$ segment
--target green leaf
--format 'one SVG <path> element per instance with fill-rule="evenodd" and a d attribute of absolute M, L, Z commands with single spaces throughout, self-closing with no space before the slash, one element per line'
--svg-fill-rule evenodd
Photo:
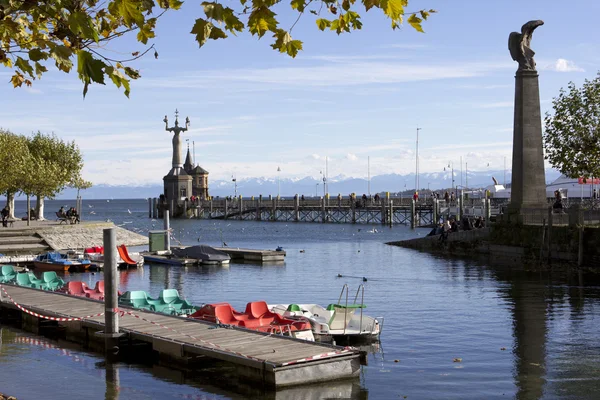
<path fill-rule="evenodd" d="M 98 43 L 99 39 L 98 33 L 91 18 L 87 13 L 81 11 L 77 11 L 70 14 L 68 18 L 69 27 L 72 32 L 86 39 L 92 39 Z"/>
<path fill-rule="evenodd" d="M 143 44 L 147 44 L 149 38 L 155 38 L 155 34 L 152 28 L 149 24 L 144 24 L 139 30 L 137 36 L 137 40 Z"/>
<path fill-rule="evenodd" d="M 73 64 L 70 58 L 73 54 L 71 49 L 63 45 L 53 45 L 50 52 L 50 56 L 55 60 L 56 65 L 58 69 L 64 72 L 68 72 L 72 69 Z"/>
<path fill-rule="evenodd" d="M 138 70 L 136 70 L 130 67 L 124 67 L 123 69 L 126 75 L 132 79 L 137 79 L 141 77 L 141 76 Z"/>
<path fill-rule="evenodd" d="M 249 30 L 252 35 L 257 35 L 260 39 L 268 31 L 276 32 L 275 31 L 277 28 L 278 23 L 275 18 L 274 18 L 276 14 L 266 6 L 261 6 L 254 9 L 250 15 L 248 21 L 248 26 Z"/>
<path fill-rule="evenodd" d="M 79 77 L 84 82 L 84 87 L 83 96 L 85 97 L 87 93 L 88 87 L 91 82 L 95 82 L 100 84 L 104 84 L 104 73 L 103 68 L 107 67 L 105 63 L 99 60 L 93 58 L 92 54 L 84 50 L 78 50 L 77 55 L 78 65 L 77 69 Z"/>
<path fill-rule="evenodd" d="M 183 3 L 183 1 L 177 0 L 168 0 L 168 4 L 170 9 L 176 10 L 180 9 Z"/>
<path fill-rule="evenodd" d="M 35 62 L 35 72 L 38 78 L 42 78 L 41 77 L 44 72 L 47 72 L 47 68 L 39 63 L 40 62 Z"/>
<path fill-rule="evenodd" d="M 223 7 L 221 4 L 214 2 L 204 2 L 200 5 L 202 5 L 207 18 L 209 19 L 213 19 L 220 22 L 223 21 Z"/>
<path fill-rule="evenodd" d="M 291 0 L 291 5 L 292 9 L 297 10 L 302 13 L 305 9 L 306 5 L 304 0 Z"/>
<path fill-rule="evenodd" d="M 302 50 L 302 42 L 298 40 L 293 40 L 288 32 L 282 29 L 277 29 L 274 35 L 273 35 L 276 39 L 274 43 L 270 46 L 274 49 L 277 50 L 281 53 L 286 53 L 294 58 L 297 54 L 299 50 Z"/>
<path fill-rule="evenodd" d="M 413 14 L 408 18 L 407 22 L 416 30 L 420 32 L 424 33 L 424 32 L 421 25 L 422 19 L 418 17 L 414 14 Z"/>
<path fill-rule="evenodd" d="M 30 50 L 29 51 L 29 59 L 32 61 L 36 62 L 41 60 L 45 60 L 49 57 L 48 53 L 42 51 L 38 48 L 34 48 Z"/>
<path fill-rule="evenodd" d="M 394 21 L 399 20 L 404 14 L 404 8 L 407 4 L 407 0 L 381 0 L 380 5 L 384 12 L 388 17 Z"/>
<path fill-rule="evenodd" d="M 421 10 L 420 13 L 421 16 L 423 20 L 427 20 L 428 16 L 429 18 L 430 13 L 425 10 Z"/>
<path fill-rule="evenodd" d="M 115 85 L 119 88 L 122 86 L 124 87 L 124 94 L 129 98 L 130 90 L 130 82 L 121 72 L 114 68 L 109 66 L 105 69 L 106 73 L 111 79 Z"/>
<path fill-rule="evenodd" d="M 320 18 L 316 20 L 316 23 L 318 27 L 321 31 L 323 31 L 327 28 L 331 27 L 331 21 L 330 21 L 326 19 Z"/>
<path fill-rule="evenodd" d="M 215 27 L 212 23 L 205 20 L 201 18 L 197 19 L 191 32 L 191 33 L 196 35 L 196 40 L 201 48 L 209 39 L 217 40 L 216 39 L 226 38 L 227 36 L 224 31 L 219 28 Z"/>
<path fill-rule="evenodd" d="M 139 27 L 143 26 L 144 22 L 144 17 L 140 9 L 136 0 L 116 0 L 108 7 L 111 14 L 118 17 L 122 17 L 124 23 L 127 27 L 131 27 L 135 23 Z M 169 5 L 171 5 L 171 1 L 169 1 Z"/>
<path fill-rule="evenodd" d="M 363 3 L 365 7 L 365 10 L 368 11 L 373 7 L 380 8 L 381 6 L 380 0 L 363 0 Z"/>
<path fill-rule="evenodd" d="M 33 68 L 28 61 L 20 57 L 17 57 L 17 61 L 15 63 L 15 67 L 16 67 L 25 73 L 26 73 L 32 77 L 34 76 L 33 73 Z"/>

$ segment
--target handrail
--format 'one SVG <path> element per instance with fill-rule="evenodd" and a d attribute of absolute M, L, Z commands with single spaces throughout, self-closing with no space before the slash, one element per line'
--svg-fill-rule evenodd
<path fill-rule="evenodd" d="M 354 300 L 354 304 L 356 304 L 356 301 L 358 297 L 358 295 L 362 288 L 361 306 L 360 309 L 360 319 L 359 332 L 362 332 L 363 309 L 364 301 L 364 285 L 362 284 L 361 283 L 358 287 Z"/>
<path fill-rule="evenodd" d="M 346 294 L 346 299 L 344 313 L 344 334 L 346 334 L 347 320 L 347 310 L 349 293 L 349 289 L 347 284 L 344 284 L 338 300 L 337 304 L 340 304 L 341 299 L 343 295 L 345 288 Z M 334 311 L 335 313 L 335 308 Z"/>

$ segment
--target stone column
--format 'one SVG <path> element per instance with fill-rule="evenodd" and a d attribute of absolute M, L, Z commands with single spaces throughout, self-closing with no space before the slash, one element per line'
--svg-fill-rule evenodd
<path fill-rule="evenodd" d="M 514 118 L 513 151 L 511 197 L 509 208 L 509 214 L 521 214 L 523 209 L 540 208 L 546 208 L 546 190 L 542 138 L 542 133 L 539 90 L 538 75 L 536 71 L 520 70 L 516 73 Z"/>

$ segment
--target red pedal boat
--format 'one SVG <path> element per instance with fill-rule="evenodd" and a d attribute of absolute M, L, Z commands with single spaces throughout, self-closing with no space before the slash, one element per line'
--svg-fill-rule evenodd
<path fill-rule="evenodd" d="M 280 334 L 310 341 L 314 341 L 311 325 L 308 320 L 293 320 L 284 318 L 280 315 L 269 311 L 266 301 L 256 301 L 247 303 L 245 312 L 238 312 L 227 302 L 207 304 L 194 313 L 190 315 L 191 318 L 249 329 L 274 334 Z"/>

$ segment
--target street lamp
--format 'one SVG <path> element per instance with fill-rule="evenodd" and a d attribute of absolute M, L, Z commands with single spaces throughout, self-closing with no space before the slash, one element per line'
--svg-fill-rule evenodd
<path fill-rule="evenodd" d="M 315 197 L 318 197 L 318 190 L 319 182 L 316 183 Z"/>
<path fill-rule="evenodd" d="M 281 170 L 279 166 L 278 166 L 277 170 L 278 174 L 278 199 L 280 196 L 280 174 Z"/>
<path fill-rule="evenodd" d="M 448 166 L 447 167 L 450 168 L 451 168 L 452 180 L 452 189 L 454 189 L 454 184 L 455 180 L 454 179 L 454 175 L 453 162 L 449 162 Z M 444 171 L 446 171 L 446 167 L 445 168 L 444 166 Z"/>
<path fill-rule="evenodd" d="M 237 198 L 237 180 L 235 176 L 233 174 L 232 176 L 232 182 L 234 182 L 234 199 Z"/>

